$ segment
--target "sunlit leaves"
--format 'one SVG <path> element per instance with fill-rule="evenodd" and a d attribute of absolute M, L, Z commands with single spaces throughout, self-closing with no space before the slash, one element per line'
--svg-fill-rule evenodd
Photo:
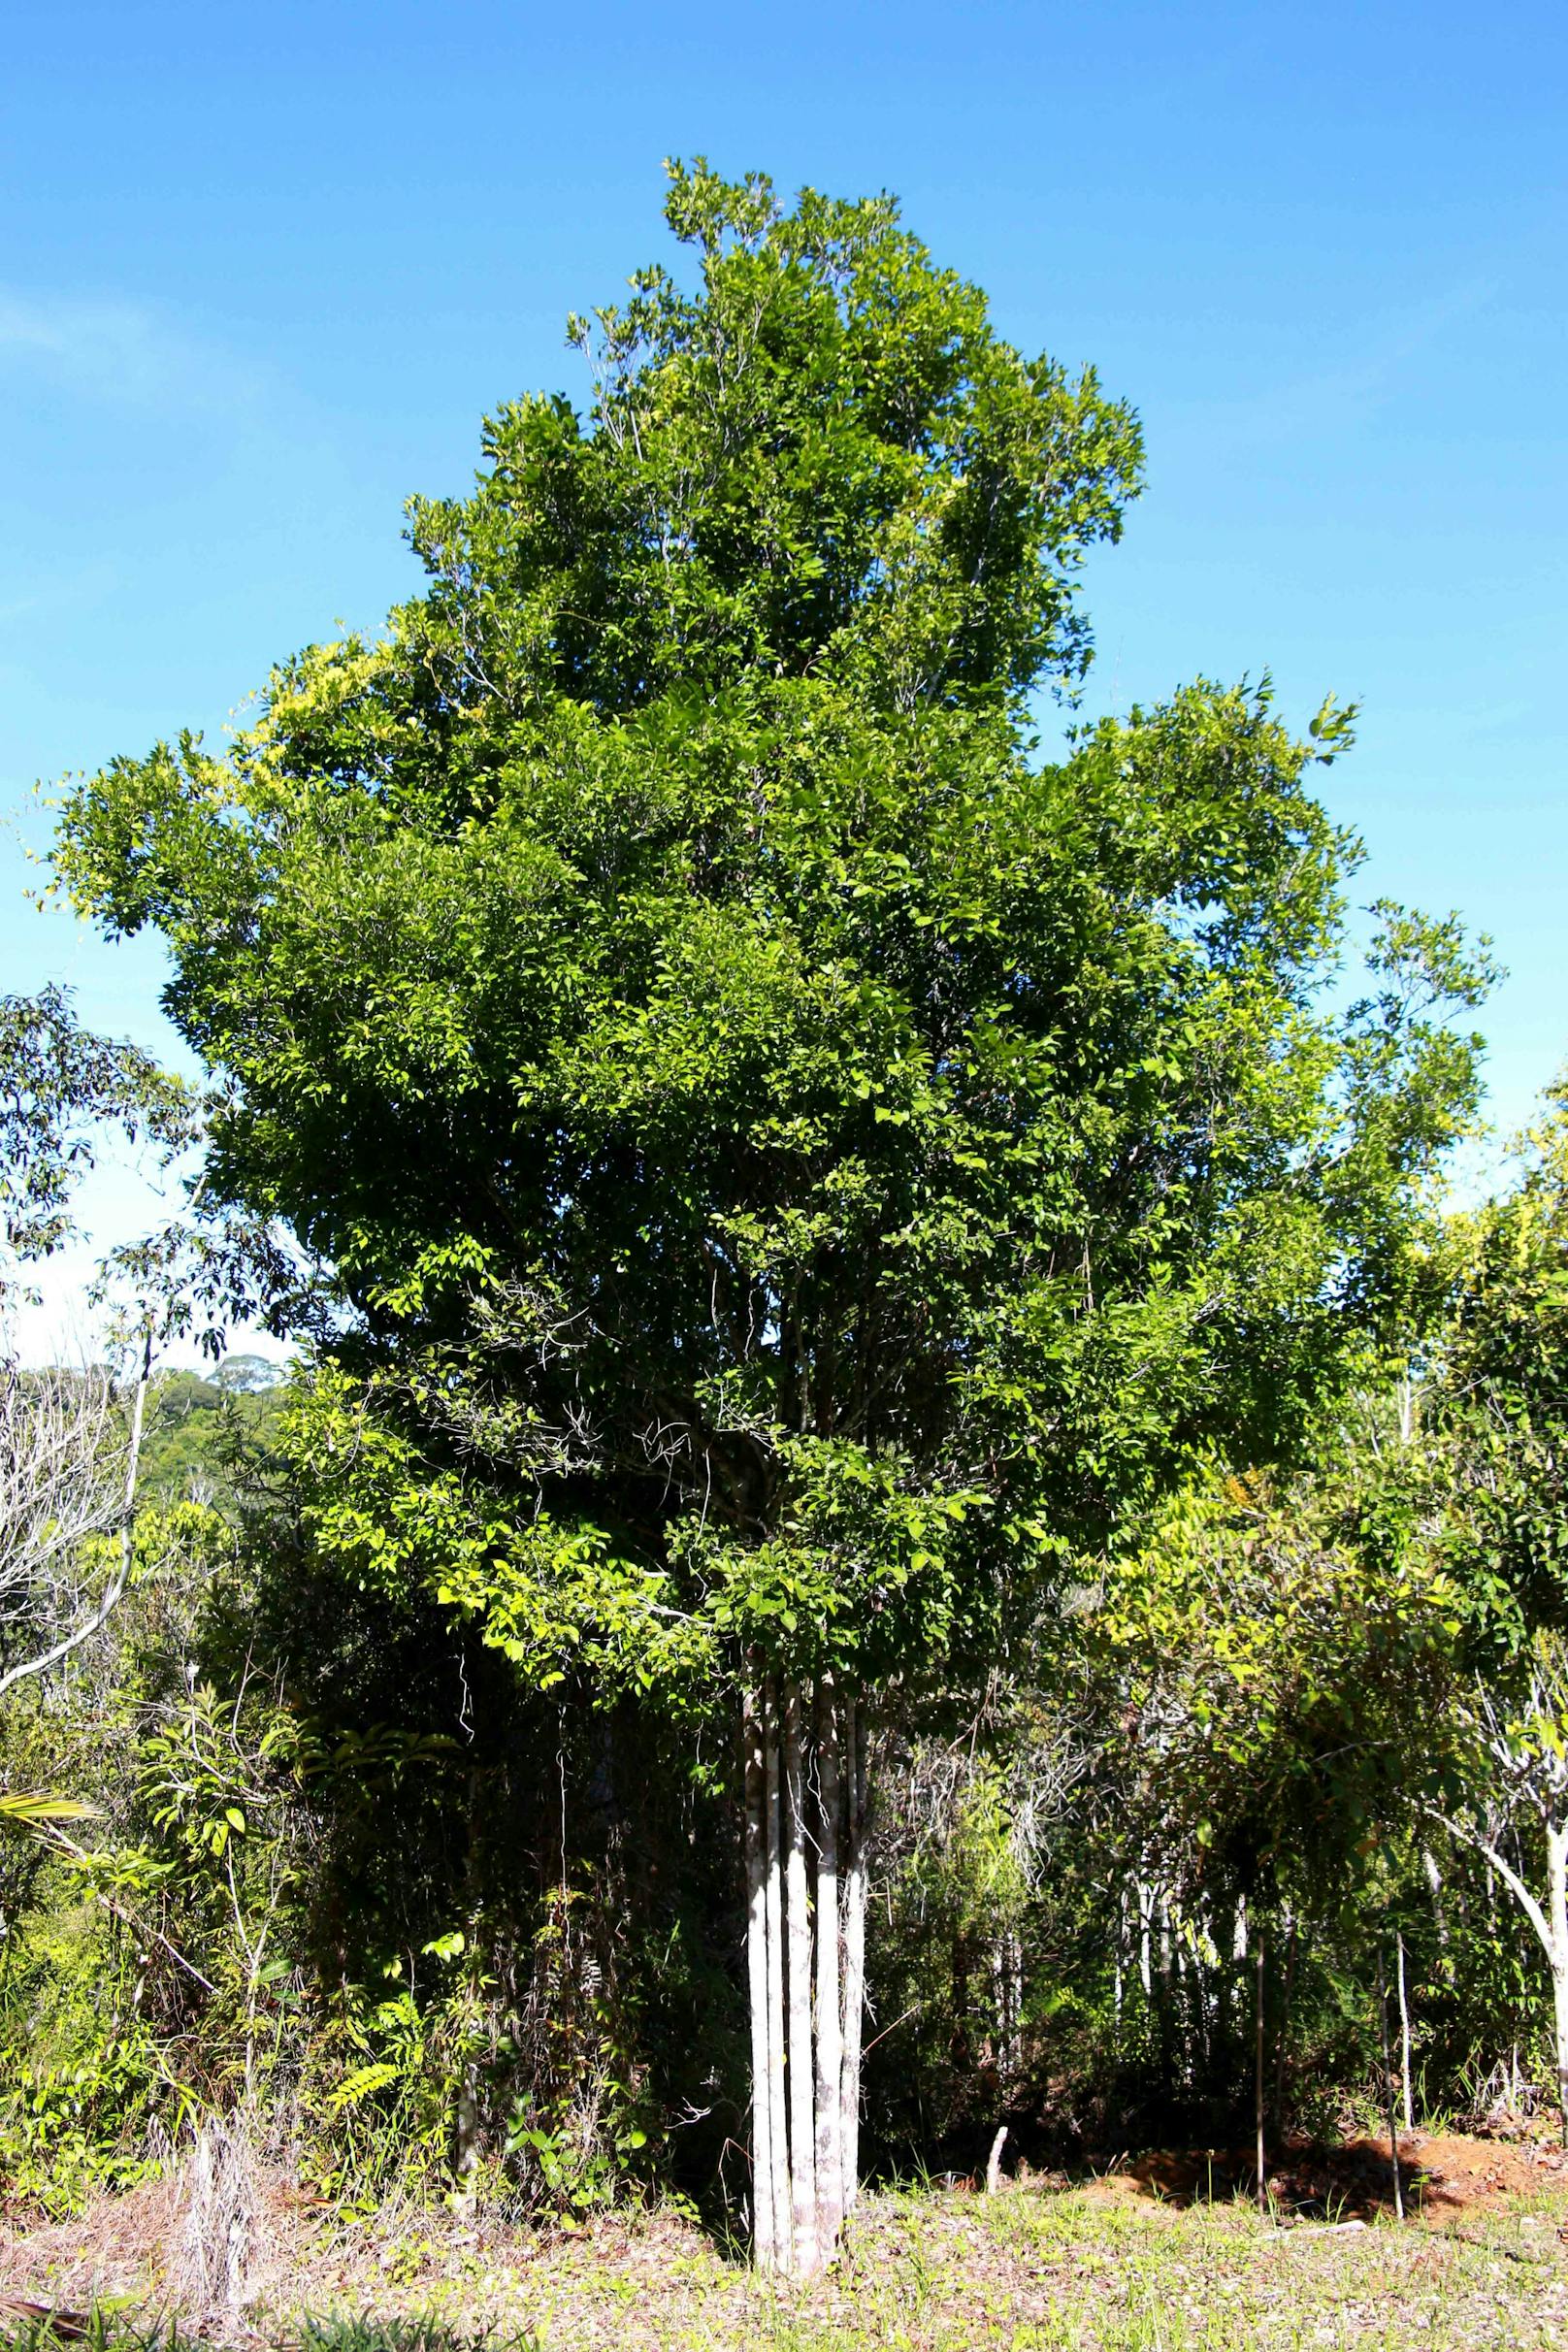
<path fill-rule="evenodd" d="M 654 269 L 574 337 L 594 371 L 589 404 L 529 397 L 491 419 L 474 494 L 409 508 L 427 588 L 370 638 L 314 646 L 276 670 L 256 719 L 220 761 L 188 740 L 110 768 L 68 800 L 59 869 L 81 903 L 113 929 L 153 922 L 171 944 L 173 1013 L 219 1080 L 208 1166 L 213 1195 L 285 1224 L 337 1276 L 343 1320 L 295 1432 L 312 1540 L 376 1589 L 437 1593 L 539 1687 L 713 1692 L 752 1647 L 808 1669 L 964 1680 L 1026 1637 L 1067 1555 L 1107 1541 L 1213 1441 L 1277 1454 L 1387 1330 L 1406 1291 L 1418 1195 L 1473 1090 L 1472 1050 L 1443 1020 L 1471 985 L 1455 941 L 1423 958 L 1438 999 L 1403 997 L 1374 1042 L 1323 1014 L 1356 851 L 1311 796 L 1311 764 L 1344 745 L 1349 720 L 1325 705 L 1307 743 L 1284 727 L 1267 687 L 1195 685 L 1036 759 L 1028 697 L 1088 658 L 1073 587 L 1085 549 L 1115 535 L 1141 463 L 1135 419 L 1095 383 L 1003 343 L 978 291 L 933 264 L 887 201 L 780 203 L 766 180 L 726 184 L 701 165 L 673 171 L 667 217 L 690 251 L 690 282 Z"/>

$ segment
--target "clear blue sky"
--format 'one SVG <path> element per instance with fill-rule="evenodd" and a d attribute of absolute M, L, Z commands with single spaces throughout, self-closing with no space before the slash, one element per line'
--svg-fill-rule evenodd
<path fill-rule="evenodd" d="M 20 826 L 0 842 L 0 989 L 70 979 L 87 1019 L 172 1053 L 151 945 L 109 949 L 23 902 L 31 786 L 191 723 L 216 732 L 276 657 L 345 621 L 370 625 L 414 579 L 399 532 L 403 497 L 466 484 L 482 410 L 527 386 L 581 388 L 561 334 L 566 310 L 615 298 L 629 270 L 663 250 L 661 157 L 675 151 L 851 194 L 889 186 L 937 257 L 982 281 L 1010 339 L 1096 366 L 1144 414 L 1150 481 L 1121 547 L 1095 562 L 1089 590 L 1100 646 L 1091 709 L 1159 695 L 1198 670 L 1225 679 L 1271 666 L 1288 712 L 1305 718 L 1328 687 L 1365 705 L 1359 750 L 1324 778 L 1330 804 L 1367 837 L 1365 891 L 1461 912 L 1493 934 L 1512 977 L 1489 1010 L 1495 1116 L 1516 1124 L 1568 1051 L 1562 943 L 1568 901 L 1564 664 L 1568 503 L 1568 12 L 1544 0 L 1494 5 L 1005 5 L 866 7 L 408 5 L 24 4 L 9 17 L 0 112 L 0 792 Z M 93 1194 L 106 1231 L 135 1210 L 117 1176 Z"/>

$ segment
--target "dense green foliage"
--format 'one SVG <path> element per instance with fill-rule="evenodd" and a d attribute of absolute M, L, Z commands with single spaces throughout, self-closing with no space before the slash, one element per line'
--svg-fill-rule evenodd
<path fill-rule="evenodd" d="M 889 205 L 774 197 L 677 170 L 667 217 L 695 259 L 690 288 L 654 270 L 577 339 L 595 373 L 588 412 L 539 397 L 492 420 L 474 495 L 409 508 L 429 582 L 375 640 L 313 646 L 275 671 L 253 721 L 219 757 L 190 737 L 114 764 L 65 801 L 60 880 L 111 933 L 155 928 L 173 957 L 167 1007 L 209 1073 L 203 1210 L 271 1233 L 266 1310 L 307 1352 L 276 1389 L 243 1364 L 156 1386 L 140 1481 L 164 1532 L 100 1650 L 0 1722 L 7 1785 L 69 1785 L 103 1809 L 98 1832 L 10 1844 L 0 2035 L 30 2051 L 2 2140 L 16 2191 L 59 2200 L 146 2163 L 147 2123 L 240 2107 L 284 2120 L 332 2192 L 469 2181 L 572 2211 L 654 2180 L 737 2211 L 734 2144 L 744 2138 L 734 1701 L 758 1659 L 865 1695 L 882 1781 L 869 2132 L 881 2154 L 964 2161 L 1002 2112 L 1024 2136 L 1124 2136 L 1157 2114 L 1227 2129 L 1246 2095 L 1258 1939 L 1279 2110 L 1362 2095 L 1376 2034 L 1367 1990 L 1392 1937 L 1420 1971 L 1419 2046 L 1435 2103 L 1534 2030 L 1527 1957 L 1464 1836 L 1481 1792 L 1472 1709 L 1558 1620 L 1561 1128 L 1507 1203 L 1447 1228 L 1435 1206 L 1444 1151 L 1477 1113 L 1479 1041 L 1453 1027 L 1487 981 L 1456 929 L 1383 905 L 1362 996 L 1338 991 L 1357 849 L 1314 798 L 1314 768 L 1348 747 L 1350 718 L 1326 702 L 1298 739 L 1262 687 L 1197 684 L 1041 754 L 1034 693 L 1080 678 L 1090 651 L 1073 574 L 1138 485 L 1131 412 L 995 335 L 981 295 L 933 265 Z M 40 1218 L 58 1212 L 57 1135 L 120 1102 L 83 1064 L 42 1128 L 0 1130 Z"/>
<path fill-rule="evenodd" d="M 1139 453 L 1129 414 L 996 339 L 979 294 L 933 268 L 886 205 L 776 204 L 702 173 L 675 176 L 668 216 L 702 263 L 696 296 L 650 271 L 600 324 L 592 412 L 534 400 L 493 422 L 474 497 L 410 511 L 432 584 L 378 642 L 314 647 L 274 674 L 259 720 L 221 760 L 189 741 L 114 765 L 67 802 L 58 862 L 80 904 L 118 931 L 156 924 L 175 955 L 169 1010 L 219 1080 L 208 1153 L 213 1196 L 285 1222 L 355 1311 L 304 1422 L 316 1540 L 396 1590 L 418 1584 L 470 1611 L 528 1675 L 708 1691 L 750 1642 L 876 1687 L 896 1674 L 966 1674 L 1005 1637 L 1007 1602 L 1153 1492 L 1206 1440 L 1276 1452 L 1402 1305 L 1418 1187 L 1475 1093 L 1469 1059 L 1425 1009 L 1475 988 L 1453 939 L 1400 916 L 1386 925 L 1378 996 L 1338 1024 L 1315 1005 L 1340 950 L 1342 883 L 1356 862 L 1306 788 L 1346 729 L 1327 705 L 1297 744 L 1259 693 L 1194 686 L 1163 709 L 1088 731 L 1057 766 L 1030 757 L 1026 692 L 1085 657 L 1069 571 L 1089 539 L 1114 534 Z"/>
<path fill-rule="evenodd" d="M 1462 1267 L 1449 1358 L 1444 1428 L 1449 1461 L 1463 1492 L 1467 1564 L 1471 1575 L 1492 1575 L 1515 1600 L 1522 1623 L 1563 1630 L 1568 1620 L 1568 1102 L 1559 1093 L 1539 1129 L 1524 1141 L 1516 1189 L 1464 1222 L 1457 1238 Z"/>

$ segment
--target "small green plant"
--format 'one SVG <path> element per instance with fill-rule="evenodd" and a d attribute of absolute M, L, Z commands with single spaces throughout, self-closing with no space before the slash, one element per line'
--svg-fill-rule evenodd
<path fill-rule="evenodd" d="M 427 2313 L 405 2318 L 383 2318 L 364 2313 L 345 2316 L 306 2320 L 301 2332 L 301 2352 L 539 2352 L 539 2339 L 532 2331 L 473 2336 L 447 2326 Z"/>
<path fill-rule="evenodd" d="M 29 2314 L 10 2323 L 0 2322 L 0 2352 L 199 2352 L 194 2338 L 183 2336 L 174 2321 L 141 2319 L 110 2299 L 96 2304 L 82 2317 L 73 2314 L 67 2323 L 49 2314 Z"/>
<path fill-rule="evenodd" d="M 148 2036 L 133 2034 L 108 2040 L 64 2063 L 19 2067 L 11 2086 L 0 2094 L 0 2171 L 11 2202 L 39 2208 L 51 2219 L 75 2214 L 95 2189 L 125 2190 L 159 2172 L 160 2161 L 147 2151 L 147 2125 L 170 2086 Z"/>
<path fill-rule="evenodd" d="M 105 2301 L 81 2317 L 73 2313 L 68 2321 L 32 2313 L 11 2324 L 0 2323 L 0 2352 L 202 2352 L 202 2338 L 182 2332 L 178 2322 L 144 2318 Z M 480 2337 L 447 2327 L 429 2314 L 404 2318 L 356 2314 L 305 2319 L 298 2337 L 300 2352 L 538 2352 L 539 2340 L 532 2331 L 489 2333 Z"/>

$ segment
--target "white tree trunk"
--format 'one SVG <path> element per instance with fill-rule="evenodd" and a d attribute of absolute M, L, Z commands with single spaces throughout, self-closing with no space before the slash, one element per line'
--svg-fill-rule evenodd
<path fill-rule="evenodd" d="M 832 1677 L 825 1674 L 819 1682 L 816 1702 L 817 1756 L 820 1808 L 815 1913 L 816 1954 L 816 2178 L 820 2253 L 824 2263 L 832 2258 L 842 2223 L 844 2205 L 841 2096 L 843 2049 L 840 1968 L 841 1946 L 838 1866 L 839 1820 L 842 1798 L 838 1723 Z"/>
<path fill-rule="evenodd" d="M 1127 1940 L 1127 1908 L 1125 1884 L 1118 1892 L 1118 1924 L 1113 1987 L 1113 2007 L 1116 2025 L 1120 2030 L 1124 2006 L 1124 1962 Z"/>
<path fill-rule="evenodd" d="M 1404 2221 L 1404 2210 L 1394 2086 L 1388 2036 L 1387 1987 L 1384 1950 L 1380 1941 L 1378 1951 L 1378 1978 L 1377 1987 L 1378 2014 L 1385 2084 L 1387 2117 L 1389 2131 L 1393 2201 L 1396 2220 Z"/>
<path fill-rule="evenodd" d="M 1547 1827 L 1548 1862 L 1548 1896 L 1547 1918 L 1551 1933 L 1549 1952 L 1552 1976 L 1559 2119 L 1564 2145 L 1568 2145 L 1568 1824 L 1549 1820 Z"/>
<path fill-rule="evenodd" d="M 1007 2030 L 1005 2067 L 1009 2081 L 1015 2085 L 1023 2071 L 1024 2057 L 1023 2030 L 1024 1977 L 1022 1937 L 1015 1926 L 1009 1929 L 1006 1940 Z"/>
<path fill-rule="evenodd" d="M 805 2277 L 831 2260 L 856 2187 L 866 1893 L 867 1766 L 866 1726 L 850 1697 L 839 1703 L 830 1676 L 823 1676 L 812 1706 L 795 1680 L 764 1673 L 757 1660 L 742 1708 L 748 1990 L 751 2017 L 754 2254 L 758 2267 Z M 807 1846 L 815 1846 L 814 1888 Z"/>
<path fill-rule="evenodd" d="M 1408 2133 L 1414 2129 L 1411 2061 L 1411 2025 L 1407 1987 L 1405 1949 L 1401 1931 L 1396 1940 L 1396 1979 L 1401 2034 L 1401 2076 L 1404 2127 Z"/>
<path fill-rule="evenodd" d="M 784 1771 L 787 1805 L 785 1898 L 787 1944 L 788 2094 L 795 2274 L 806 2275 L 816 2267 L 819 2244 L 814 2152 L 814 2070 L 812 2046 L 812 1927 L 809 1910 L 800 1694 L 797 1680 L 784 1678 Z"/>
<path fill-rule="evenodd" d="M 1285 1906 L 1285 1917 L 1288 1927 L 1285 1969 L 1275 2044 L 1274 2100 L 1273 2118 L 1276 2140 L 1283 2138 L 1286 2122 L 1286 2074 L 1298 1939 L 1299 1923 L 1290 1906 Z"/>
<path fill-rule="evenodd" d="M 767 1973 L 768 2053 L 767 2093 L 771 2162 L 774 2262 L 788 2272 L 794 2267 L 786 2102 L 784 2010 L 784 1912 L 781 1849 L 777 1682 L 771 1676 L 764 1685 Z"/>
<path fill-rule="evenodd" d="M 1264 2090 L 1266 1933 L 1260 1928 L 1256 1941 L 1255 1969 L 1256 1983 L 1255 2006 L 1255 2113 L 1257 2200 L 1259 2211 L 1266 2216 L 1269 2211 L 1266 2166 L 1266 2144 Z"/>
<path fill-rule="evenodd" d="M 844 1709 L 844 1771 L 847 1783 L 848 1836 L 843 1906 L 843 1975 L 841 2120 L 844 2212 L 852 2212 L 858 2201 L 860 2093 L 864 2005 L 867 1812 L 868 1808 L 867 1729 L 862 1710 L 849 1698 Z"/>
<path fill-rule="evenodd" d="M 752 2102 L 752 2207 L 754 2258 L 759 2268 L 768 2270 L 776 2266 L 772 2140 L 769 2099 L 770 2070 L 768 1925 L 768 1875 L 764 1698 L 760 1680 L 755 1680 L 744 1696 L 742 1732 L 745 1812 L 744 1844 L 747 1890 L 747 1951 L 751 2042 Z"/>
<path fill-rule="evenodd" d="M 1431 1892 L 1434 1919 L 1440 1946 L 1446 1949 L 1449 1942 L 1446 1907 L 1443 1900 L 1443 1881 L 1436 1857 L 1428 1846 L 1421 1847 L 1421 1860 Z"/>

